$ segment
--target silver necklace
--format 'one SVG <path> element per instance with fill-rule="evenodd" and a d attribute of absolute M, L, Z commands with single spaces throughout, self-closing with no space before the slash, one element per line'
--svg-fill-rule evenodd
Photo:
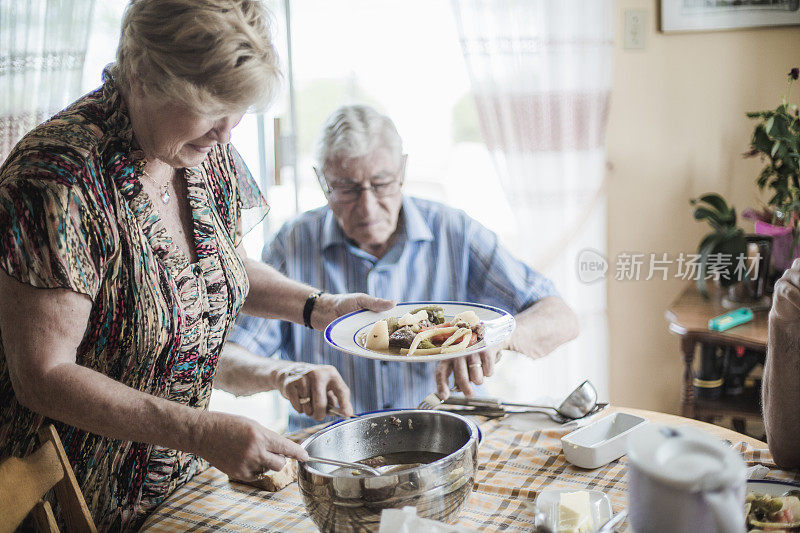
<path fill-rule="evenodd" d="M 168 204 L 171 198 L 168 189 L 170 182 L 171 181 L 167 181 L 164 185 L 158 183 L 146 170 L 142 169 L 143 174 L 155 184 L 160 190 L 160 197 L 163 204 Z"/>

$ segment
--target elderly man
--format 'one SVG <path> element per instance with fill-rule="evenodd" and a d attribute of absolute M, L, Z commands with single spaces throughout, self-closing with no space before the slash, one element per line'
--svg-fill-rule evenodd
<path fill-rule="evenodd" d="M 769 448 L 777 465 L 787 468 L 800 468 L 800 446 L 797 439 L 800 431 L 800 326 L 800 259 L 795 259 L 793 264 L 775 284 L 772 308 L 769 313 L 768 332 L 768 348 L 765 363 L 762 390 L 763 415 Z"/>
<path fill-rule="evenodd" d="M 492 373 L 498 351 L 503 347 L 539 358 L 577 335 L 577 319 L 547 279 L 510 255 L 498 242 L 498 237 L 462 212 L 434 202 L 401 195 L 405 164 L 401 140 L 391 120 L 366 106 L 343 106 L 330 116 L 321 134 L 318 155 L 318 175 L 329 205 L 304 213 L 283 226 L 263 251 L 263 260 L 293 279 L 310 284 L 326 292 L 361 292 L 398 301 L 466 301 L 494 305 L 515 314 L 517 329 L 504 345 L 473 355 L 440 363 L 412 364 L 384 362 L 342 354 L 328 347 L 319 333 L 284 322 L 242 317 L 231 337 L 227 349 L 240 357 L 269 356 L 278 350 L 285 361 L 275 361 L 270 375 L 264 375 L 263 358 L 253 359 L 253 367 L 262 369 L 252 378 L 253 388 L 242 393 L 266 389 L 259 381 L 277 386 L 297 411 L 290 414 L 290 431 L 313 423 L 308 414 L 319 420 L 334 396 L 346 411 L 351 410 L 341 378 L 350 386 L 355 411 L 412 407 L 434 390 L 444 400 L 449 394 L 448 375 L 467 396 L 474 393 L 471 383 L 480 384 Z"/>

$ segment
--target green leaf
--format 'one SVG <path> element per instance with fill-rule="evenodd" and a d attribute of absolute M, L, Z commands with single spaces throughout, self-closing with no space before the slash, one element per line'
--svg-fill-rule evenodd
<path fill-rule="evenodd" d="M 704 202 L 708 204 L 718 211 L 720 214 L 724 214 L 729 213 L 730 209 L 727 203 L 722 196 L 716 193 L 706 193 L 698 198 L 699 201 Z"/>
<path fill-rule="evenodd" d="M 769 153 L 771 145 L 773 141 L 770 138 L 766 133 L 762 125 L 758 125 L 754 131 L 751 146 L 755 149 L 763 153 Z"/>
<path fill-rule="evenodd" d="M 767 134 L 770 134 L 773 126 L 774 124 L 775 119 L 776 118 L 772 117 L 765 122 L 764 127 L 765 130 Z"/>
<path fill-rule="evenodd" d="M 773 158 L 781 145 L 781 141 L 777 140 L 773 143 L 770 153 L 770 154 Z"/>
<path fill-rule="evenodd" d="M 693 215 L 696 221 L 706 220 L 714 229 L 720 230 L 726 226 L 726 223 L 721 219 L 716 211 L 703 207 L 699 207 L 695 209 Z"/>

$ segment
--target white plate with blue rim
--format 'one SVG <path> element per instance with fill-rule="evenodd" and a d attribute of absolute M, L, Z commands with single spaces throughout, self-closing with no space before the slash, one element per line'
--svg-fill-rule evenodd
<path fill-rule="evenodd" d="M 511 314 L 497 307 L 481 304 L 461 302 L 418 301 L 400 303 L 390 310 L 382 312 L 374 312 L 367 310 L 361 310 L 340 317 L 327 326 L 324 332 L 324 338 L 331 347 L 343 352 L 362 357 L 380 360 L 413 363 L 446 360 L 472 354 L 500 344 L 510 336 L 515 327 L 515 319 Z M 374 324 L 378 321 L 392 317 L 400 317 L 419 308 L 433 305 L 442 307 L 446 321 L 465 311 L 473 311 L 485 326 L 483 339 L 463 350 L 431 355 L 404 355 L 393 349 L 388 352 L 376 351 L 365 348 L 364 340 Z"/>

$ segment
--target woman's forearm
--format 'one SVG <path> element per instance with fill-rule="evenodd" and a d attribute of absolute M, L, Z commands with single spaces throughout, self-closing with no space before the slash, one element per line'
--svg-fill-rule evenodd
<path fill-rule="evenodd" d="M 77 364 L 68 362 L 54 366 L 40 376 L 35 384 L 29 383 L 17 393 L 18 400 L 30 409 L 51 418 L 99 435 L 116 439 L 154 444 L 195 453 L 202 438 L 202 418 L 205 412 L 133 389 L 102 374 Z"/>
<path fill-rule="evenodd" d="M 578 323 L 575 314 L 560 297 L 547 297 L 514 316 L 517 322 L 515 331 L 509 339 L 507 348 L 524 354 L 533 358 L 545 356 L 562 344 L 575 338 L 578 334 Z"/>
<path fill-rule="evenodd" d="M 247 258 L 243 258 L 250 284 L 250 291 L 243 307 L 242 312 L 249 315 L 264 318 L 273 318 L 303 324 L 303 309 L 308 296 L 317 288 L 291 280 L 273 268 L 261 262 Z"/>
<path fill-rule="evenodd" d="M 768 340 L 768 351 L 765 362 L 762 386 L 762 398 L 765 429 L 769 446 L 776 464 L 785 467 L 794 468 L 800 466 L 800 448 L 797 441 L 800 430 L 800 323 L 779 319 L 773 310 L 770 314 Z"/>

